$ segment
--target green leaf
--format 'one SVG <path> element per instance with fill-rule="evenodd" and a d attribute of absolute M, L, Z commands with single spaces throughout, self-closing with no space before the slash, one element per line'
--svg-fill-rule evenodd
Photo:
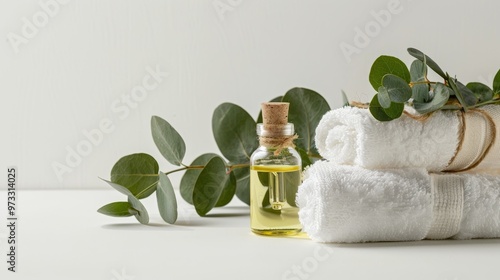
<path fill-rule="evenodd" d="M 447 75 L 444 72 L 430 57 L 426 55 L 422 52 L 414 48 L 408 48 L 408 53 L 412 56 L 418 59 L 423 62 L 425 61 L 426 65 L 427 65 L 435 72 L 444 79 L 447 79 Z"/>
<path fill-rule="evenodd" d="M 271 209 L 270 206 L 271 206 L 270 199 L 269 188 L 267 189 L 262 201 L 262 206 L 263 208 L 267 208 Z M 277 213 L 281 213 L 280 212 L 279 210 L 273 210 L 273 212 Z"/>
<path fill-rule="evenodd" d="M 477 104 L 478 100 L 478 99 L 474 93 L 468 88 L 460 82 L 459 81 L 455 81 L 456 85 L 461 93 L 464 99 L 464 101 L 467 106 L 468 107 Z"/>
<path fill-rule="evenodd" d="M 151 129 L 154 142 L 160 152 L 164 157 L 169 162 L 174 165 L 180 166 L 184 157 L 186 149 L 184 141 L 177 131 L 165 120 L 157 116 L 153 116 L 151 119 Z"/>
<path fill-rule="evenodd" d="M 140 199 L 147 197 L 155 191 L 158 180 L 159 167 L 157 161 L 150 155 L 142 153 L 126 155 L 117 161 L 111 171 L 111 182 L 118 184 L 125 187 L 136 197 Z"/>
<path fill-rule="evenodd" d="M 286 189 L 285 193 L 287 202 L 290 206 L 295 207 L 297 207 L 296 202 L 296 198 L 299 186 L 300 186 L 301 182 L 301 173 L 299 172 L 284 172 L 283 174 L 284 182 L 285 180 Z"/>
<path fill-rule="evenodd" d="M 125 187 L 116 183 L 114 183 L 110 181 L 106 180 L 102 178 L 99 178 L 104 181 L 114 188 L 116 190 L 123 194 L 127 195 L 133 195 L 131 191 Z"/>
<path fill-rule="evenodd" d="M 306 151 L 298 147 L 296 149 L 298 152 L 301 158 L 302 164 L 302 169 L 303 169 L 312 164 L 313 162 L 310 158 Z"/>
<path fill-rule="evenodd" d="M 416 60 L 411 64 L 410 69 L 411 82 L 421 82 L 426 80 L 427 72 L 427 67 L 425 63 L 425 61 Z M 423 60 L 426 60 L 425 56 Z"/>
<path fill-rule="evenodd" d="M 270 102 L 281 102 L 283 97 L 284 96 L 279 96 L 277 97 L 276 97 L 269 101 Z M 260 110 L 259 113 L 258 117 L 256 122 L 258 123 L 262 123 L 263 122 L 262 117 L 262 110 Z"/>
<path fill-rule="evenodd" d="M 455 95 L 465 112 L 466 110 L 467 112 L 467 107 L 464 100 L 462 95 L 458 89 L 457 85 L 455 83 L 454 79 L 448 76 L 448 80 L 450 88 L 453 90 L 453 95 Z"/>
<path fill-rule="evenodd" d="M 495 93 L 495 94 L 500 92 L 500 69 L 496 74 L 493 81 L 493 90 Z"/>
<path fill-rule="evenodd" d="M 414 100 L 414 101 L 422 103 L 429 101 L 430 99 L 429 85 L 427 84 L 414 84 L 412 88 L 412 97 Z"/>
<path fill-rule="evenodd" d="M 384 111 L 390 118 L 395 119 L 399 118 L 402 114 L 404 110 L 404 105 L 405 104 L 401 103 L 392 102 L 390 107 L 388 108 L 383 108 Z"/>
<path fill-rule="evenodd" d="M 138 213 L 135 209 L 132 209 L 130 204 L 127 202 L 113 202 L 101 207 L 97 211 L 102 214 L 114 217 L 128 217 Z"/>
<path fill-rule="evenodd" d="M 407 82 L 399 77 L 392 74 L 386 74 L 382 79 L 383 87 L 387 88 L 387 92 L 391 101 L 398 103 L 403 103 L 409 100 L 412 95 L 412 91 Z M 385 108 L 387 107 L 381 106 Z M 379 99 L 380 102 L 380 96 Z"/>
<path fill-rule="evenodd" d="M 230 179 L 230 176 L 226 172 L 226 164 L 220 157 L 213 157 L 207 164 L 198 177 L 193 192 L 193 203 L 197 213 L 201 216 L 205 216 L 209 211 L 215 207 L 227 183 Z"/>
<path fill-rule="evenodd" d="M 474 93 L 478 99 L 478 102 L 483 102 L 491 100 L 493 97 L 493 91 L 487 86 L 481 83 L 477 82 L 471 82 L 466 85 L 466 87 Z"/>
<path fill-rule="evenodd" d="M 294 124 L 295 130 L 299 137 L 295 142 L 298 147 L 304 150 L 309 154 L 318 154 L 315 142 L 315 130 L 321 119 L 326 112 L 330 111 L 330 107 L 325 99 L 318 93 L 312 90 L 304 88 L 292 88 L 287 92 L 283 98 L 283 102 L 290 102 L 289 113 L 289 122 Z"/>
<path fill-rule="evenodd" d="M 369 109 L 373 117 L 378 120 L 383 122 L 386 121 L 390 121 L 394 119 L 395 118 L 390 117 L 385 113 L 384 109 L 380 104 L 378 100 L 378 94 L 375 94 L 370 103 Z"/>
<path fill-rule="evenodd" d="M 182 177 L 180 184 L 180 193 L 183 199 L 190 204 L 193 204 L 193 193 L 194 187 L 199 175 L 203 169 L 201 168 L 199 169 L 188 169 Z M 190 166 L 205 166 L 211 159 L 215 157 L 220 157 L 216 154 L 212 153 L 207 153 L 199 156 L 192 162 Z"/>
<path fill-rule="evenodd" d="M 384 108 L 389 108 L 391 104 L 391 100 L 389 96 L 389 94 L 387 90 L 384 86 L 380 86 L 378 90 L 378 100 L 380 105 Z"/>
<path fill-rule="evenodd" d="M 221 207 L 226 205 L 231 201 L 235 194 L 237 181 L 235 176 L 233 172 L 232 171 L 229 175 L 229 180 L 227 180 L 225 185 L 219 198 L 215 206 L 216 207 Z"/>
<path fill-rule="evenodd" d="M 269 187 L 270 183 L 270 177 L 272 174 L 268 172 L 264 172 L 258 171 L 257 174 L 258 177 L 261 185 L 265 187 Z"/>
<path fill-rule="evenodd" d="M 342 89 L 341 94 L 342 92 L 343 107 L 347 107 L 350 106 L 350 103 L 348 98 L 345 92 Z"/>
<path fill-rule="evenodd" d="M 242 108 L 232 103 L 223 103 L 215 109 L 212 119 L 212 130 L 217 144 L 221 152 L 225 158 L 234 163 L 244 163 L 249 162 L 250 157 L 253 152 L 258 146 L 256 131 L 256 124 L 252 117 Z"/>
<path fill-rule="evenodd" d="M 135 197 L 129 194 L 128 198 L 128 202 L 137 213 L 134 215 L 138 221 L 142 224 L 148 224 L 149 222 L 149 217 L 148 213 L 146 209 L 140 201 Z"/>
<path fill-rule="evenodd" d="M 249 167 L 245 167 L 241 168 L 238 168 L 233 170 L 232 172 L 235 176 L 236 180 L 236 189 L 235 193 L 238 198 L 243 202 L 248 205 L 250 205 L 250 171 Z"/>
<path fill-rule="evenodd" d="M 433 97 L 431 101 L 427 103 L 414 102 L 413 106 L 414 106 L 415 110 L 420 113 L 423 114 L 429 113 L 437 110 L 441 108 L 445 105 L 449 98 L 450 97 L 451 89 L 441 83 L 437 83 L 434 88 L 434 93 Z"/>
<path fill-rule="evenodd" d="M 389 56 L 384 56 L 384 55 L 377 58 L 373 64 L 371 68 L 369 76 L 369 80 L 374 89 L 377 90 L 382 85 L 382 81 L 383 77 L 387 74 L 393 74 L 401 78 L 407 82 L 407 85 L 410 81 L 410 74 L 405 64 L 399 59 L 395 57 Z"/>
<path fill-rule="evenodd" d="M 177 203 L 175 193 L 172 185 L 167 175 L 160 171 L 159 178 L 159 182 L 156 193 L 157 198 L 157 202 L 160 214 L 163 220 L 168 223 L 172 225 L 176 221 L 178 216 L 177 207 Z"/>

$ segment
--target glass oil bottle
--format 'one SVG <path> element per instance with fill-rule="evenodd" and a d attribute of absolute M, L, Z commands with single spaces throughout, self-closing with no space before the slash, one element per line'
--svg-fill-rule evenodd
<path fill-rule="evenodd" d="M 262 103 L 263 123 L 257 124 L 257 132 L 259 136 L 260 146 L 251 156 L 250 170 L 251 214 L 251 228 L 254 233 L 265 235 L 295 235 L 301 231 L 301 225 L 298 218 L 298 208 L 295 202 L 296 194 L 301 183 L 301 157 L 293 147 L 293 140 L 297 137 L 294 133 L 294 127 L 292 123 L 288 123 L 288 103 L 280 102 Z"/>

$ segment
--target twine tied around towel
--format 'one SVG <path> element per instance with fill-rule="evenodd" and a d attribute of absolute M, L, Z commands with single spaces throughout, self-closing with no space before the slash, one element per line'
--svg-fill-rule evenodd
<path fill-rule="evenodd" d="M 481 164 L 485 158 L 487 158 L 496 142 L 498 131 L 495 120 L 500 123 L 500 114 L 496 113 L 492 116 L 488 111 L 478 108 L 473 108 L 465 112 L 462 110 L 456 110 L 460 123 L 458 135 L 458 144 L 453 157 L 449 161 L 447 167 L 442 171 L 451 172 L 460 172 L 469 170 L 474 168 Z M 405 110 L 404 114 L 410 118 L 422 122 L 427 121 L 432 115 L 432 113 L 421 115 L 415 115 Z M 351 102 L 350 105 L 355 107 L 369 109 L 369 104 L 357 102 Z M 495 146 L 495 150 L 500 150 L 500 142 Z"/>
<path fill-rule="evenodd" d="M 459 137 L 459 143 L 456 150 L 445 171 L 455 172 L 462 171 L 466 171 L 474 168 L 483 162 L 483 160 L 487 157 L 497 138 L 497 129 L 495 121 L 489 113 L 480 109 L 472 109 L 465 112 L 459 111 L 460 126 Z"/>

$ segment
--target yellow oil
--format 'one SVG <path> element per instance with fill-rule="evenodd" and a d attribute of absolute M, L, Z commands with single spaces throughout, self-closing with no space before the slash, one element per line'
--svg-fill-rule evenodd
<path fill-rule="evenodd" d="M 256 165 L 250 167 L 251 214 L 251 228 L 254 233 L 265 235 L 295 235 L 301 231 L 301 225 L 298 218 L 298 208 L 295 202 L 296 193 L 301 182 L 301 172 L 300 166 L 294 165 Z"/>

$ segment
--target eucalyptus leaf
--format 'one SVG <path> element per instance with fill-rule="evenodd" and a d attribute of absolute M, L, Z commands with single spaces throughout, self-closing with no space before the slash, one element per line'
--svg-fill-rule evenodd
<path fill-rule="evenodd" d="M 478 100 L 478 99 L 474 93 L 468 88 L 460 82 L 458 81 L 456 81 L 456 85 L 461 93 L 464 99 L 465 104 L 469 107 L 474 105 L 477 104 Z"/>
<path fill-rule="evenodd" d="M 309 156 L 306 151 L 298 147 L 296 149 L 298 152 L 301 158 L 302 164 L 301 168 L 303 169 L 312 164 L 313 162 Z"/>
<path fill-rule="evenodd" d="M 270 100 L 269 102 L 281 102 L 283 97 L 284 96 L 279 96 L 277 97 L 276 97 Z M 263 122 L 262 115 L 262 110 L 260 110 L 259 113 L 256 123 L 261 123 Z"/>
<path fill-rule="evenodd" d="M 342 92 L 343 107 L 347 107 L 350 106 L 350 103 L 348 98 L 345 92 L 342 89 L 341 94 Z"/>
<path fill-rule="evenodd" d="M 114 217 L 128 217 L 138 213 L 135 209 L 131 209 L 131 205 L 127 202 L 113 202 L 101 207 L 97 211 L 102 214 Z"/>
<path fill-rule="evenodd" d="M 301 173 L 299 172 L 284 172 L 283 175 L 284 180 L 285 184 L 286 187 L 285 192 L 286 199 L 288 204 L 293 207 L 297 207 L 296 201 L 297 191 L 298 193 L 298 188 L 301 183 Z"/>
<path fill-rule="evenodd" d="M 215 207 L 227 183 L 230 179 L 230 177 L 226 172 L 226 164 L 220 157 L 213 157 L 207 164 L 198 177 L 193 192 L 193 203 L 197 212 L 200 216 L 204 216 Z"/>
<path fill-rule="evenodd" d="M 118 160 L 113 167 L 111 171 L 111 182 L 112 182 L 125 187 L 136 197 L 140 199 L 147 197 L 155 191 L 158 180 L 159 167 L 157 161 L 150 155 L 142 153 L 138 153 L 125 156 Z"/>
<path fill-rule="evenodd" d="M 106 180 L 102 178 L 99 178 L 109 184 L 112 187 L 116 190 L 123 194 L 127 195 L 133 195 L 131 191 L 125 187 L 116 183 L 114 183 L 110 181 Z"/>
<path fill-rule="evenodd" d="M 269 189 L 267 189 L 262 201 L 262 207 L 265 208 L 270 208 L 271 204 L 270 202 L 270 198 Z M 279 213 L 281 211 L 278 211 L 274 210 L 274 211 Z"/>
<path fill-rule="evenodd" d="M 466 111 L 468 110 L 467 106 L 468 107 L 465 101 L 463 96 L 459 90 L 453 78 L 449 77 L 448 80 L 449 85 L 453 91 L 460 104 L 461 104 L 464 111 Z"/>
<path fill-rule="evenodd" d="M 177 207 L 177 203 L 175 193 L 172 185 L 170 180 L 167 175 L 160 171 L 159 178 L 159 182 L 156 193 L 159 212 L 163 220 L 168 223 L 172 224 L 176 222 L 178 216 Z"/>
<path fill-rule="evenodd" d="M 429 85 L 427 84 L 414 84 L 412 88 L 412 97 L 414 101 L 422 103 L 427 102 L 432 98 L 430 98 Z"/>
<path fill-rule="evenodd" d="M 491 100 L 493 97 L 493 91 L 487 86 L 481 83 L 477 82 L 471 82 L 466 85 L 466 87 L 474 93 L 478 99 L 478 102 L 483 102 Z"/>
<path fill-rule="evenodd" d="M 405 104 L 401 103 L 392 102 L 389 108 L 383 108 L 384 111 L 386 115 L 393 119 L 399 118 L 402 114 L 404 110 L 404 105 Z"/>
<path fill-rule="evenodd" d="M 425 61 L 426 65 L 428 66 L 435 72 L 444 79 L 447 79 L 447 75 L 444 72 L 438 65 L 437 63 L 433 61 L 430 57 L 426 55 L 422 52 L 421 51 L 414 48 L 408 48 L 408 53 L 412 56 L 423 62 Z"/>
<path fill-rule="evenodd" d="M 142 224 L 148 224 L 149 222 L 149 217 L 148 213 L 146 209 L 140 201 L 135 197 L 131 195 L 128 196 L 128 201 L 131 206 L 132 204 L 132 208 L 136 210 L 138 212 L 134 215 L 138 221 Z"/>
<path fill-rule="evenodd" d="M 248 162 L 252 153 L 258 146 L 256 131 L 256 124 L 252 117 L 243 109 L 239 106 L 231 103 L 223 103 L 215 109 L 212 119 L 212 131 L 217 144 L 221 152 L 225 158 L 234 163 L 244 163 Z"/>
<path fill-rule="evenodd" d="M 406 65 L 399 59 L 395 57 L 383 55 L 377 58 L 373 64 L 371 68 L 369 76 L 369 80 L 374 89 L 378 90 L 379 87 L 383 85 L 382 82 L 383 77 L 387 74 L 392 74 L 397 76 L 401 78 L 407 82 L 407 85 L 410 81 L 410 73 Z"/>
<path fill-rule="evenodd" d="M 391 104 L 391 100 L 389 96 L 389 94 L 387 90 L 384 86 L 380 86 L 378 90 L 378 100 L 380 105 L 384 108 L 389 108 Z"/>
<path fill-rule="evenodd" d="M 373 117 L 378 120 L 383 122 L 386 121 L 390 121 L 394 119 L 395 118 L 390 117 L 385 113 L 384 109 L 380 104 L 378 100 L 378 94 L 375 94 L 375 95 L 372 99 L 369 106 L 369 109 Z"/>
<path fill-rule="evenodd" d="M 439 109 L 446 104 L 450 96 L 451 90 L 451 89 L 441 83 L 437 83 L 434 88 L 434 93 L 433 97 L 431 101 L 427 103 L 414 102 L 414 106 L 415 110 L 421 114 L 424 114 L 429 113 L 435 111 Z"/>
<path fill-rule="evenodd" d="M 153 116 L 151 119 L 151 128 L 153 140 L 161 154 L 173 165 L 181 166 L 186 150 L 185 145 L 183 138 L 179 134 L 168 122 L 161 118 L 157 116 Z"/>
<path fill-rule="evenodd" d="M 392 102 L 403 103 L 409 100 L 412 95 L 412 91 L 407 82 L 399 77 L 392 74 L 388 74 L 383 77 L 382 81 L 383 85 L 386 89 L 389 97 Z M 385 104 L 380 104 L 384 108 L 388 108 L 382 105 Z M 380 103 L 380 96 L 379 101 Z"/>
<path fill-rule="evenodd" d="M 414 82 L 419 82 L 426 81 L 427 71 L 427 67 L 425 63 L 425 62 L 418 60 L 413 61 L 413 62 L 410 67 L 410 71 L 411 81 Z M 424 59 L 425 61 L 425 56 Z"/>
<path fill-rule="evenodd" d="M 495 94 L 500 93 L 500 69 L 496 74 L 493 81 L 493 90 Z"/>
<path fill-rule="evenodd" d="M 237 183 L 236 178 L 233 172 L 232 171 L 229 175 L 229 180 L 227 180 L 225 185 L 217 202 L 215 206 L 216 207 L 221 207 L 226 205 L 231 201 L 235 194 L 236 188 Z"/>
<path fill-rule="evenodd" d="M 238 168 L 233 170 L 232 172 L 234 175 L 236 179 L 236 189 L 235 193 L 238 198 L 243 202 L 248 205 L 250 205 L 250 171 L 249 167 L 241 167 L 243 168 Z"/>
<path fill-rule="evenodd" d="M 265 187 L 269 187 L 270 185 L 270 176 L 273 175 L 269 172 L 264 172 L 258 171 L 257 174 L 258 177 L 261 185 Z"/>
<path fill-rule="evenodd" d="M 312 90 L 304 88 L 292 88 L 283 97 L 282 102 L 290 102 L 289 113 L 289 122 L 294 124 L 295 130 L 299 137 L 295 142 L 298 147 L 306 151 L 310 155 L 318 153 L 315 143 L 315 130 L 324 114 L 330 111 L 330 107 L 325 99 L 318 93 Z"/>
<path fill-rule="evenodd" d="M 180 184 L 180 193 L 183 199 L 190 204 L 193 204 L 193 193 L 194 187 L 199 175 L 203 169 L 201 168 L 197 169 L 188 169 L 184 174 L 181 179 Z M 220 157 L 216 154 L 212 153 L 207 153 L 199 156 L 189 165 L 192 166 L 205 166 L 211 159 L 215 157 Z"/>

